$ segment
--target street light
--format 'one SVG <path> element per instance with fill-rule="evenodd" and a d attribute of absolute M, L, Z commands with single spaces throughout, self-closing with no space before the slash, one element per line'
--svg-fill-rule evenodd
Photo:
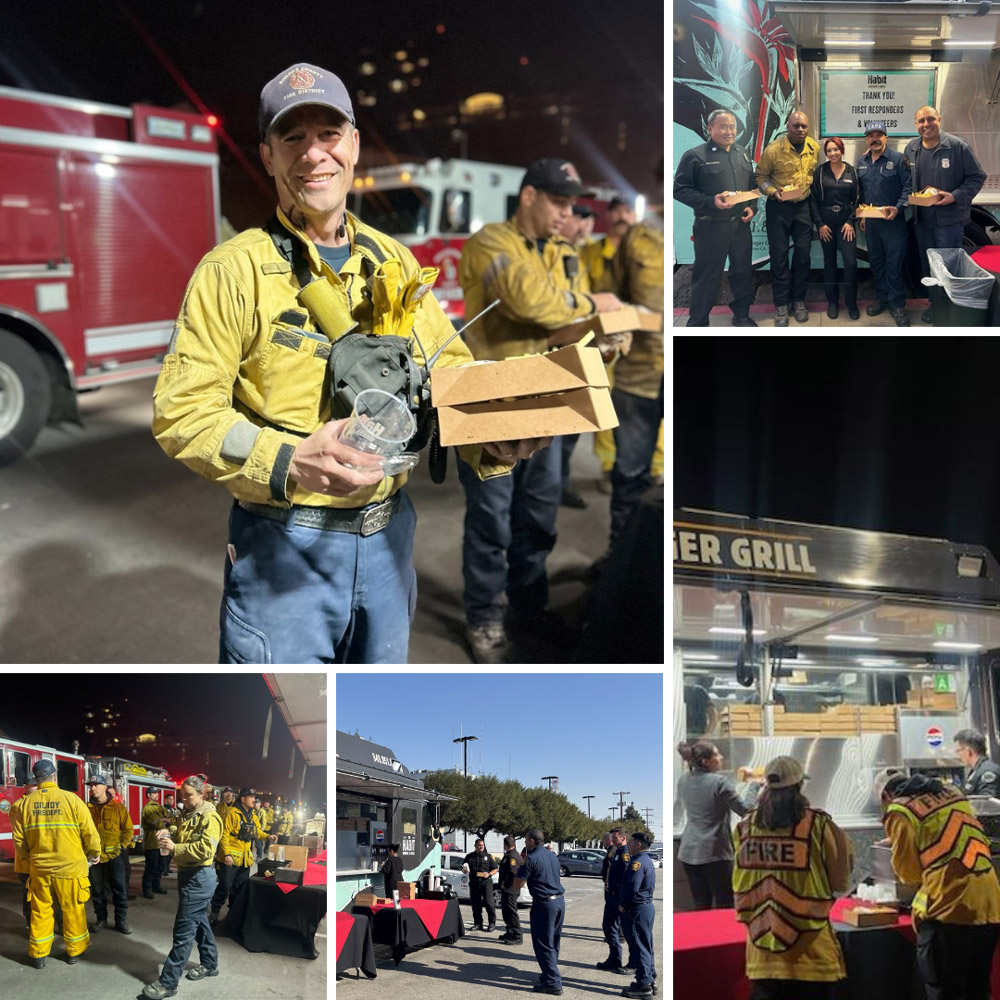
<path fill-rule="evenodd" d="M 462 736 L 453 740 L 453 743 L 463 743 L 463 774 L 467 780 L 467 743 L 470 741 L 476 741 L 479 739 L 474 736 Z M 467 831 L 463 831 L 464 839 L 464 848 L 467 852 Z"/>
<path fill-rule="evenodd" d="M 582 797 L 588 800 L 588 819 L 591 818 L 591 805 L 590 800 L 597 796 L 591 795 L 586 795 Z"/>
<path fill-rule="evenodd" d="M 556 783 L 556 790 L 558 790 L 558 776 L 552 775 L 554 776 L 544 776 L 539 780 L 544 780 L 549 782 L 549 790 L 552 791 L 552 782 L 555 781 Z"/>

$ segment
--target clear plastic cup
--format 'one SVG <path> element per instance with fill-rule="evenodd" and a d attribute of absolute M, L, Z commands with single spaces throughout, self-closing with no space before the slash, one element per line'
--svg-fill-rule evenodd
<path fill-rule="evenodd" d="M 384 458 L 392 458 L 402 453 L 406 445 L 416 432 L 416 421 L 406 404 L 390 393 L 377 389 L 367 389 L 358 394 L 351 414 L 341 433 L 341 441 L 360 452 Z"/>

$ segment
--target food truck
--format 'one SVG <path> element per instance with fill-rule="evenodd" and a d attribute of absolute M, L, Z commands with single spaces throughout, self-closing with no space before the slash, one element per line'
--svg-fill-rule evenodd
<path fill-rule="evenodd" d="M 701 738 L 714 742 L 725 759 L 722 769 L 742 778 L 741 768 L 759 771 L 774 757 L 787 754 L 800 761 L 809 777 L 803 790 L 812 805 L 828 811 L 855 843 L 855 882 L 869 876 L 892 881 L 888 858 L 867 849 L 883 836 L 879 804 L 871 794 L 873 774 L 888 766 L 960 781 L 963 767 L 954 754 L 953 734 L 969 725 L 985 733 L 992 758 L 1000 745 L 1000 564 L 980 545 L 684 509 L 675 512 L 673 539 L 673 626 L 674 743 Z M 675 909 L 690 909 L 690 894 L 675 855 L 685 820 L 683 804 L 674 798 Z M 1000 854 L 1000 823 L 993 800 L 971 800 L 994 843 L 994 855 Z M 673 788 L 686 765 L 675 751 L 673 759 Z"/>
<path fill-rule="evenodd" d="M 349 909 L 358 891 L 384 892 L 383 876 L 379 870 L 387 858 L 390 843 L 399 843 L 404 881 L 419 882 L 441 875 L 441 841 L 438 804 L 445 801 L 458 801 L 455 797 L 424 788 L 423 781 L 414 777 L 389 748 L 338 730 L 337 736 L 336 793 L 336 904 L 338 910 Z"/>
<path fill-rule="evenodd" d="M 996 142 L 996 109 L 1000 83 L 1000 3 L 912 0 L 903 3 L 866 0 L 676 0 L 674 7 L 674 170 L 683 152 L 705 140 L 704 122 L 711 110 L 722 106 L 736 113 L 738 142 L 747 148 L 755 164 L 766 146 L 784 133 L 788 114 L 799 109 L 810 117 L 809 135 L 817 139 L 840 136 L 845 142 L 845 162 L 855 164 L 866 151 L 864 124 L 871 119 L 886 122 L 889 148 L 900 151 L 917 135 L 913 115 L 922 105 L 934 105 L 942 116 L 941 128 L 969 142 L 988 177 L 972 204 L 972 215 L 964 233 L 966 250 L 1000 242 L 1000 147 Z M 692 209 L 674 202 L 676 264 L 693 262 Z M 759 211 L 752 223 L 754 266 L 767 267 L 769 261 L 763 211 Z M 819 242 L 812 242 L 812 268 L 823 266 Z M 865 235 L 859 233 L 859 260 L 867 262 Z"/>

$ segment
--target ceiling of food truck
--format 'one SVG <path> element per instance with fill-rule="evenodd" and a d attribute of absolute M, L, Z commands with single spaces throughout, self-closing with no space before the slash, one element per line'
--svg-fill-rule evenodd
<path fill-rule="evenodd" d="M 282 673 L 264 675 L 275 702 L 300 752 L 309 766 L 327 766 L 327 706 L 326 691 L 328 682 L 326 673 L 298 674 Z"/>
<path fill-rule="evenodd" d="M 785 641 L 798 645 L 835 649 L 868 649 L 879 652 L 906 651 L 933 654 L 974 654 L 982 650 L 1000 647 L 1000 609 L 987 609 L 911 600 L 884 600 L 870 594 L 854 597 L 753 591 L 750 596 L 755 641 L 764 645 Z M 673 615 L 675 642 L 734 646 L 742 636 L 739 592 L 721 592 L 706 586 L 679 584 L 674 586 Z"/>
<path fill-rule="evenodd" d="M 805 48 L 825 48 L 827 42 L 874 41 L 874 48 L 891 49 L 931 49 L 954 45 L 992 41 L 996 45 L 1000 36 L 1000 11 L 996 7 L 988 16 L 974 17 L 975 8 L 937 2 L 910 3 L 901 8 L 888 7 L 884 4 L 838 0 L 818 0 L 814 2 L 782 2 L 774 4 L 776 14 L 797 44 Z"/>

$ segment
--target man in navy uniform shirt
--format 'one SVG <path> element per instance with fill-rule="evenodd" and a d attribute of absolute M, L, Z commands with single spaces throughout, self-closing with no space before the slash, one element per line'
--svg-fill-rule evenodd
<path fill-rule="evenodd" d="M 630 949 L 629 963 L 625 965 L 622 960 L 623 956 L 619 931 L 621 927 L 621 913 L 619 909 L 619 900 L 623 879 L 631 858 L 626 845 L 627 835 L 623 827 L 615 827 L 610 832 L 611 843 L 610 858 L 607 871 L 604 914 L 602 927 L 609 950 L 609 957 L 603 962 L 597 964 L 596 968 L 628 975 L 628 968 L 635 968 L 633 948 L 630 937 L 626 934 Z"/>
<path fill-rule="evenodd" d="M 517 907 L 518 893 L 513 887 L 522 860 L 516 851 L 514 837 L 506 836 L 503 842 L 505 853 L 501 862 L 498 882 L 501 892 L 501 910 L 506 929 L 504 934 L 499 937 L 500 942 L 509 945 L 514 945 L 522 943 L 522 932 Z"/>
<path fill-rule="evenodd" d="M 860 225 L 867 238 L 868 255 L 877 298 L 866 310 L 868 316 L 877 316 L 887 307 L 898 325 L 909 325 L 905 312 L 905 292 L 904 279 L 907 244 L 907 227 L 903 211 L 913 187 L 910 168 L 903 154 L 887 147 L 886 123 L 872 120 L 866 124 L 865 135 L 868 151 L 857 163 L 862 203 L 889 209 L 884 219 L 860 219 Z"/>
<path fill-rule="evenodd" d="M 498 868 L 490 854 L 486 852 L 484 841 L 478 837 L 475 842 L 475 851 L 466 856 L 463 867 L 468 869 L 470 888 L 470 900 L 474 923 L 473 930 L 484 930 L 482 922 L 482 911 L 485 905 L 488 920 L 487 931 L 493 931 L 495 927 L 495 908 L 493 898 L 493 885 L 492 876 L 497 873 Z"/>
<path fill-rule="evenodd" d="M 987 747 L 984 735 L 973 729 L 962 729 L 955 733 L 954 738 L 956 755 L 969 770 L 968 774 L 962 784 L 962 789 L 966 795 L 985 795 L 1000 798 L 1000 767 L 986 756 Z"/>
<path fill-rule="evenodd" d="M 636 979 L 622 991 L 622 995 L 631 998 L 652 997 L 656 975 L 653 954 L 653 927 L 655 912 L 653 902 L 653 893 L 655 886 L 655 868 L 647 853 L 651 838 L 648 833 L 640 831 L 633 834 L 628 846 L 630 858 L 622 883 L 619 900 L 619 908 L 630 945 L 630 953 L 635 963 Z"/>
<path fill-rule="evenodd" d="M 558 956 L 561 932 L 565 914 L 564 892 L 559 875 L 559 863 L 556 855 L 546 848 L 542 831 L 536 828 L 526 834 L 526 856 L 524 864 L 519 868 L 513 886 L 517 893 L 526 882 L 533 901 L 530 912 L 530 929 L 534 953 L 541 970 L 540 981 L 533 986 L 533 992 L 555 995 L 562 995 L 561 979 L 558 967 Z"/>

